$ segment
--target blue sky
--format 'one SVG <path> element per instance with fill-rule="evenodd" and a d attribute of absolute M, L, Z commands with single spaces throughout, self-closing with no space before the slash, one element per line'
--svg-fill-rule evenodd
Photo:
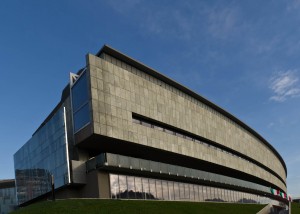
<path fill-rule="evenodd" d="M 115 1 L 75 0 L 48 1 L 44 0 L 5 0 L 0 2 L 0 96 L 1 100 L 0 111 L 0 179 L 13 178 L 13 155 L 29 138 L 59 101 L 62 89 L 69 81 L 69 72 L 75 72 L 85 65 L 85 54 L 97 52 L 103 44 L 107 44 L 159 71 L 191 89 L 222 107 L 243 121 L 259 133 L 277 149 L 284 159 L 288 168 L 288 193 L 300 196 L 300 109 L 300 0 L 285 1 L 281 0 L 225 1 L 177 1 L 113 0 Z"/>

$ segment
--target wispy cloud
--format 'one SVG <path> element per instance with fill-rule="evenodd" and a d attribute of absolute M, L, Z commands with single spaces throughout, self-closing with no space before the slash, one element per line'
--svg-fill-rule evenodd
<path fill-rule="evenodd" d="M 300 6 L 300 0 L 291 0 L 289 1 L 288 2 L 287 7 L 287 11 L 298 10 Z"/>
<path fill-rule="evenodd" d="M 298 97 L 300 96 L 300 88 L 298 83 L 299 79 L 296 74 L 297 72 L 294 70 L 289 70 L 285 72 L 280 72 L 276 74 L 270 79 L 270 83 L 269 87 L 273 92 L 273 96 L 270 97 L 270 101 L 271 100 L 279 102 L 283 102 L 289 98 Z"/>
<path fill-rule="evenodd" d="M 226 7 L 224 8 L 212 10 L 208 15 L 209 23 L 209 31 L 211 35 L 217 38 L 222 38 L 222 39 L 226 38 L 234 32 L 237 27 L 238 13 L 238 12 L 237 8 L 231 7 Z"/>
<path fill-rule="evenodd" d="M 206 37 L 210 38 L 211 37 L 219 39 L 226 39 L 233 35 L 237 30 L 239 26 L 238 20 L 240 20 L 239 8 L 234 5 L 229 5 L 220 7 L 216 5 L 212 6 L 207 3 L 199 1 L 175 1 L 171 4 L 162 3 L 158 6 L 150 2 L 152 1 L 134 0 L 117 0 L 113 1 L 109 1 L 108 5 L 114 10 L 119 13 L 134 20 L 134 22 L 138 23 L 143 33 L 147 33 L 169 39 L 172 38 L 179 39 L 183 41 L 192 41 L 193 43 L 200 38 Z M 136 17 L 140 17 L 137 20 Z"/>
<path fill-rule="evenodd" d="M 114 10 L 122 14 L 125 14 L 133 10 L 141 3 L 142 3 L 142 0 L 114 0 L 112 1 L 107 1 L 106 3 L 111 6 Z"/>

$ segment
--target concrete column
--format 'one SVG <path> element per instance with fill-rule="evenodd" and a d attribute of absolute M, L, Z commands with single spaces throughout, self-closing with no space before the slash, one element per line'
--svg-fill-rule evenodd
<path fill-rule="evenodd" d="M 109 173 L 107 172 L 99 171 L 98 174 L 98 180 L 99 194 L 99 198 L 110 198 L 110 186 Z"/>

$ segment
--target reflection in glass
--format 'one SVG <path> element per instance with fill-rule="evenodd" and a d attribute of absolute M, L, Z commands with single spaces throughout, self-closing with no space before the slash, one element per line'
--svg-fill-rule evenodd
<path fill-rule="evenodd" d="M 189 184 L 185 183 L 184 185 L 185 195 L 184 193 L 184 198 L 185 200 L 189 200 L 189 195 L 190 197 L 189 192 Z"/>
<path fill-rule="evenodd" d="M 82 128 L 83 127 L 90 122 L 89 113 L 89 107 L 88 103 L 85 105 L 79 110 L 75 113 L 74 114 L 74 130 L 75 132 Z"/>
<path fill-rule="evenodd" d="M 180 200 L 180 194 L 179 183 L 178 182 L 174 182 L 174 192 L 175 200 Z"/>
<path fill-rule="evenodd" d="M 153 196 L 153 199 L 157 199 L 156 192 L 155 180 L 153 179 L 149 179 L 149 185 L 150 191 L 150 195 Z"/>
<path fill-rule="evenodd" d="M 134 177 L 135 183 L 135 191 L 136 197 L 134 198 L 139 199 L 143 199 L 144 194 L 143 193 L 142 185 L 142 181 L 140 177 Z"/>
<path fill-rule="evenodd" d="M 198 190 L 199 200 L 197 201 L 204 201 L 203 196 L 203 189 L 201 188 L 204 188 L 200 185 L 196 185 L 198 186 Z"/>
<path fill-rule="evenodd" d="M 148 178 L 142 178 L 142 184 L 143 194 L 142 198 L 145 199 L 151 199 L 150 195 L 148 194 L 150 193 L 149 190 L 149 182 Z"/>
<path fill-rule="evenodd" d="M 131 199 L 135 199 L 136 197 L 134 178 L 133 176 L 127 176 L 127 182 L 128 198 Z"/>
<path fill-rule="evenodd" d="M 163 199 L 162 194 L 162 187 L 161 180 L 155 180 L 156 190 L 157 199 L 162 200 Z"/>
<path fill-rule="evenodd" d="M 171 200 L 169 199 L 169 195 L 168 182 L 167 181 L 162 181 L 162 187 L 163 199 L 166 200 Z"/>
<path fill-rule="evenodd" d="M 73 114 L 74 122 L 74 132 L 76 132 L 77 131 L 90 122 L 89 103 L 88 105 L 89 98 L 88 91 L 88 87 L 87 74 L 88 73 L 84 72 L 75 83 L 72 87 L 71 89 L 72 103 Z"/>
<path fill-rule="evenodd" d="M 118 175 L 110 174 L 110 180 L 111 194 L 111 198 L 118 198 L 120 193 L 119 190 L 119 184 Z"/>
<path fill-rule="evenodd" d="M 51 190 L 51 175 L 53 175 L 55 180 L 55 188 L 61 187 L 69 182 L 68 165 L 66 151 L 66 129 L 64 120 L 65 116 L 65 110 L 63 105 L 51 118 L 33 134 L 32 138 L 17 151 L 14 156 L 15 173 L 16 181 L 18 203 L 20 204 L 47 193 Z"/>
<path fill-rule="evenodd" d="M 197 201 L 199 201 L 199 193 L 198 190 L 199 192 L 198 185 L 193 185 L 193 186 L 194 200 Z"/>
<path fill-rule="evenodd" d="M 75 83 L 72 88 L 72 98 L 73 110 L 74 112 L 78 110 L 88 99 L 88 92 L 87 79 L 87 75 L 85 71 Z"/>
<path fill-rule="evenodd" d="M 224 200 L 226 202 L 230 201 L 229 200 L 228 191 L 227 189 L 223 189 L 224 193 L 223 201 Z"/>
<path fill-rule="evenodd" d="M 210 187 L 206 187 L 206 201 L 210 201 L 211 200 L 211 196 Z"/>
<path fill-rule="evenodd" d="M 119 175 L 119 187 L 120 193 L 119 191 L 120 196 L 116 198 L 124 198 L 124 199 L 128 198 L 128 195 L 127 182 L 126 176 L 122 175 Z"/>
<path fill-rule="evenodd" d="M 180 196 L 180 200 L 184 200 L 185 194 L 184 188 L 184 184 L 183 183 L 179 183 L 179 190 Z"/>
<path fill-rule="evenodd" d="M 6 188 L 1 188 L 0 191 L 0 213 L 3 214 L 5 213 L 9 213 L 15 210 L 17 206 L 16 195 L 16 191 L 15 187 L 10 187 Z"/>
<path fill-rule="evenodd" d="M 262 197 L 256 195 L 237 191 L 214 187 L 205 186 L 194 184 L 192 184 L 155 179 L 133 176 L 120 175 L 110 174 L 111 198 L 142 199 L 150 200 L 148 199 L 169 200 L 202 201 L 232 202 L 243 203 L 259 203 L 266 204 L 271 202 L 270 198 Z"/>
<path fill-rule="evenodd" d="M 195 200 L 195 193 L 193 185 L 194 186 L 193 184 L 189 184 L 190 195 L 189 196 L 190 200 L 193 201 Z"/>
<path fill-rule="evenodd" d="M 169 200 L 175 200 L 174 186 L 174 182 L 172 181 L 168 181 L 168 186 Z"/>
<path fill-rule="evenodd" d="M 203 201 L 207 201 L 208 197 L 207 196 L 207 190 L 206 186 L 202 186 L 203 190 Z"/>

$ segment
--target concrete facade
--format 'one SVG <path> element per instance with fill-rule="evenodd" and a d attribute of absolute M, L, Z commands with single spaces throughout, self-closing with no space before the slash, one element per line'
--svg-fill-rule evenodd
<path fill-rule="evenodd" d="M 286 192 L 286 173 L 282 164 L 277 156 L 263 143 L 252 134 L 225 116 L 210 107 L 157 79 L 135 68 L 108 55 L 104 55 L 104 59 L 91 55 L 87 55 L 87 64 L 90 75 L 93 121 L 93 129 L 95 133 L 160 149 L 192 157 L 232 168 L 253 175 L 271 182 Z M 283 182 L 269 172 L 248 161 L 188 140 L 183 139 L 172 135 L 132 123 L 132 112 L 151 118 L 198 135 L 242 153 L 251 158 L 258 161 L 278 174 L 282 178 Z"/>

